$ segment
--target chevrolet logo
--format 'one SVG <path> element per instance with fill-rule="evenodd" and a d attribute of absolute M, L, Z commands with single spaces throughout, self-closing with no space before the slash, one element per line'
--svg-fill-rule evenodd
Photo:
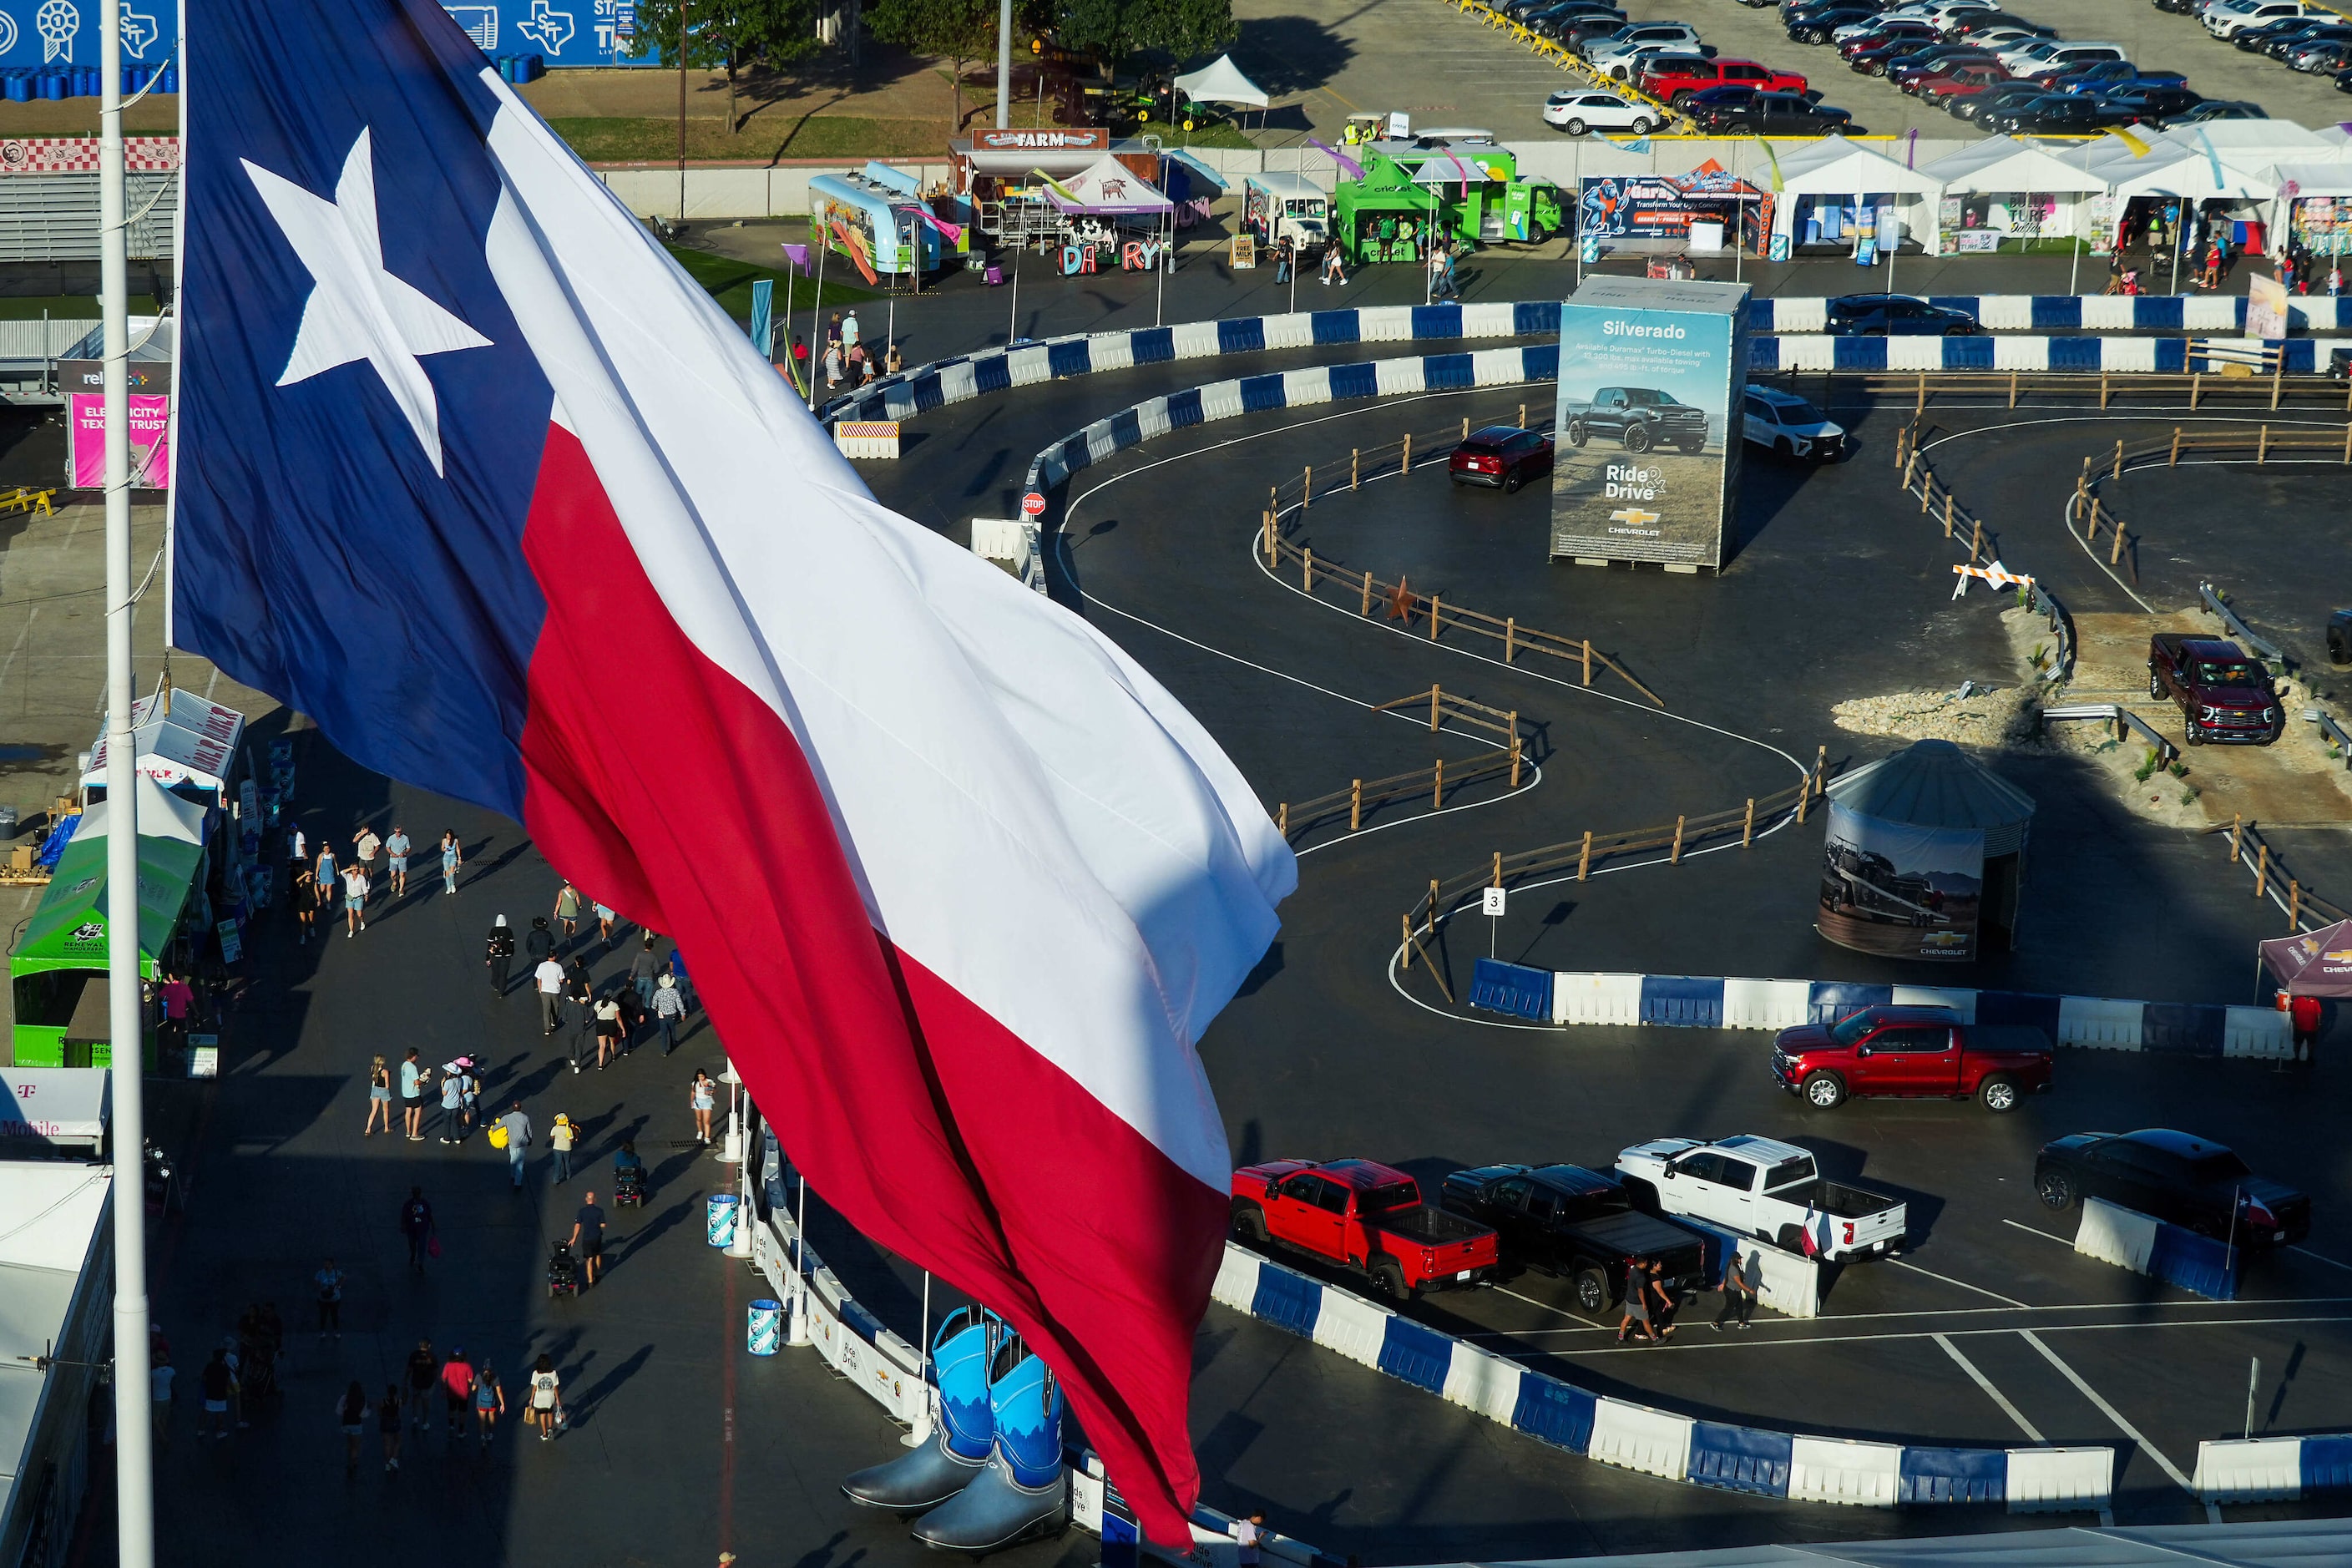
<path fill-rule="evenodd" d="M 1644 527 L 1660 521 L 1661 514 L 1651 512 L 1636 508 L 1621 509 L 1610 514 L 1610 521 L 1625 522 L 1634 527 Z"/>

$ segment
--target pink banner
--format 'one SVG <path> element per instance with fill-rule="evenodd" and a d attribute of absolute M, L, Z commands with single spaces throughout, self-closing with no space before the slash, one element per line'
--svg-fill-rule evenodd
<path fill-rule="evenodd" d="M 169 486 L 168 424 L 170 398 L 166 395 L 131 394 L 129 400 L 133 489 L 163 489 Z M 71 437 L 70 468 L 72 488 L 98 489 L 104 486 L 104 419 L 102 394 L 74 394 L 68 397 Z M 153 448 L 152 461 L 146 456 Z"/>

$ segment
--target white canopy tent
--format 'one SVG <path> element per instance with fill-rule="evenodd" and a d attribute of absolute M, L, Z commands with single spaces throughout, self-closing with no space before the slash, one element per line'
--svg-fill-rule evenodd
<path fill-rule="evenodd" d="M 1951 230 L 2000 236 L 2022 235 L 2064 237 L 2086 235 L 2090 201 L 2109 190 L 2108 177 L 2090 167 L 2097 144 L 2058 149 L 2007 136 L 1994 136 L 1928 164 L 1921 172 L 1944 183 L 1939 250 L 1952 248 L 1958 237 Z M 1960 197 L 1960 223 L 1951 222 L 1955 196 Z"/>
<path fill-rule="evenodd" d="M 1123 165 L 1107 153 L 1087 169 L 1058 179 L 1045 187 L 1048 201 L 1063 212 L 1120 216 L 1156 216 L 1170 212 L 1174 205 L 1150 183 Z"/>
<path fill-rule="evenodd" d="M 1933 175 L 1879 152 L 1834 135 L 1779 157 L 1774 232 L 1796 244 L 1841 243 L 1854 228 L 1854 212 L 1874 210 L 1898 219 L 1903 234 L 1933 237 L 1943 186 Z"/>
<path fill-rule="evenodd" d="M 172 839 L 195 846 L 205 843 L 205 807 L 171 793 L 145 773 L 137 776 L 137 826 L 141 837 Z M 99 800 L 86 806 L 74 836 L 75 842 L 85 842 L 104 837 L 109 832 L 110 815 L 108 800 Z"/>
<path fill-rule="evenodd" d="M 168 787 L 185 783 L 217 793 L 224 789 L 234 766 L 246 719 L 240 712 L 174 688 L 160 711 L 155 697 L 145 698 L 133 706 L 131 721 L 141 771 Z M 103 722 L 79 784 L 85 791 L 105 786 L 107 742 Z"/>
<path fill-rule="evenodd" d="M 1174 84 L 1178 90 L 1195 102 L 1234 103 L 1264 110 L 1269 105 L 1268 96 L 1235 67 L 1227 54 L 1202 69 L 1174 78 Z"/>
<path fill-rule="evenodd" d="M 88 1147 L 94 1155 L 102 1152 L 110 1109 L 110 1071 L 105 1068 L 0 1067 L 0 1146 L 21 1152 L 65 1144 Z"/>

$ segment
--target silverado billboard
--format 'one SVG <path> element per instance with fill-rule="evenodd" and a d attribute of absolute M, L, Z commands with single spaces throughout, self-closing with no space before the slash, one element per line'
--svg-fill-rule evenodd
<path fill-rule="evenodd" d="M 1745 285 L 1612 277 L 1591 278 L 1562 308 L 1555 432 L 1559 453 L 1554 473 L 1550 556 L 1591 563 L 1646 561 L 1685 571 L 1721 566 L 1727 523 L 1736 509 L 1740 438 L 1738 387 L 1745 382 L 1748 356 Z"/>

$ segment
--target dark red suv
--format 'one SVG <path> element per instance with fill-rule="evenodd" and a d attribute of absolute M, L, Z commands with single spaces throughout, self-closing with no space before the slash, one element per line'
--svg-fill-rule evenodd
<path fill-rule="evenodd" d="M 1526 480 L 1550 472 L 1554 462 L 1554 443 L 1540 431 L 1496 425 L 1477 429 L 1454 449 L 1448 464 L 1450 477 L 1454 482 L 1497 487 L 1509 493 L 1517 490 Z"/>

